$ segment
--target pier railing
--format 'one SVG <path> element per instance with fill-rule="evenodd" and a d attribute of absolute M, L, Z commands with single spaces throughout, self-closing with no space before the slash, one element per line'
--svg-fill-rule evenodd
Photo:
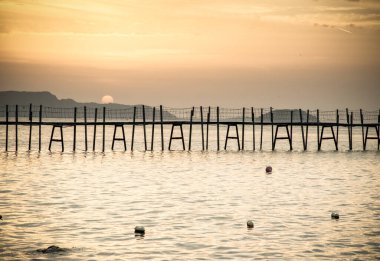
<path fill-rule="evenodd" d="M 97 119 L 103 119 L 103 108 L 106 108 L 105 113 L 105 118 L 107 122 L 119 121 L 120 122 L 133 122 L 135 108 L 135 117 L 136 121 L 143 121 L 144 115 L 147 122 L 153 121 L 153 110 L 155 110 L 154 121 L 160 121 L 160 109 L 162 108 L 164 122 L 183 121 L 189 121 L 193 110 L 193 123 L 202 122 L 202 116 L 205 123 L 209 116 L 209 121 L 214 123 L 218 121 L 222 123 L 235 122 L 242 123 L 243 121 L 247 122 L 264 123 L 272 123 L 271 111 L 273 115 L 273 123 L 289 123 L 293 120 L 293 124 L 301 123 L 305 123 L 309 113 L 309 123 L 317 123 L 319 114 L 319 122 L 336 124 L 338 114 L 340 124 L 346 125 L 352 119 L 351 124 L 358 125 L 362 125 L 362 117 L 364 124 L 378 124 L 379 111 L 353 110 L 348 109 L 332 111 L 310 110 L 291 109 L 257 108 L 233 108 L 211 107 L 200 107 L 178 108 L 154 106 L 146 106 L 140 105 L 119 109 L 103 107 L 87 107 L 65 108 L 35 105 L 0 105 L 0 123 L 3 124 L 6 122 L 7 113 L 9 122 L 15 121 L 17 111 L 20 123 L 32 120 L 37 121 L 41 115 L 43 122 L 73 122 L 76 113 L 77 120 L 82 120 L 86 117 L 90 123 L 94 118 L 97 109 Z"/>
<path fill-rule="evenodd" d="M 6 126 L 6 150 L 8 150 L 8 132 L 9 126 L 16 126 L 16 145 L 18 140 L 17 125 L 30 125 L 29 141 L 31 140 L 32 126 L 39 126 L 39 136 L 41 136 L 41 125 L 52 125 L 52 133 L 49 146 L 55 141 L 61 142 L 63 147 L 63 140 L 62 127 L 74 126 L 74 151 L 75 145 L 76 126 L 86 126 L 86 151 L 87 149 L 87 125 L 94 126 L 96 136 L 96 126 L 103 125 L 103 151 L 104 149 L 104 135 L 106 125 L 115 125 L 113 143 L 121 139 L 115 138 L 116 128 L 122 127 L 124 146 L 126 150 L 124 125 L 131 125 L 134 133 L 134 126 L 143 125 L 144 129 L 145 149 L 148 150 L 145 126 L 152 125 L 152 145 L 153 143 L 155 125 L 161 125 L 162 151 L 164 147 L 163 125 L 173 125 L 169 142 L 169 150 L 172 139 L 181 138 L 184 150 L 185 144 L 182 129 L 182 125 L 189 125 L 190 132 L 188 149 L 191 149 L 192 125 L 202 125 L 202 149 L 209 148 L 204 143 L 205 128 L 211 125 L 217 125 L 217 149 L 220 150 L 220 125 L 226 126 L 227 130 L 225 142 L 225 148 L 229 139 L 237 139 L 238 147 L 244 149 L 244 136 L 245 126 L 252 126 L 255 133 L 255 126 L 260 126 L 260 150 L 262 146 L 263 126 L 272 126 L 272 149 L 275 150 L 276 140 L 285 139 L 289 141 L 290 150 L 292 149 L 293 127 L 301 127 L 303 146 L 307 150 L 308 127 L 316 127 L 318 136 L 318 149 L 321 149 L 322 141 L 326 139 L 333 139 L 336 149 L 338 148 L 339 127 L 347 128 L 349 146 L 352 150 L 352 129 L 359 126 L 362 130 L 363 149 L 366 149 L 367 141 L 371 139 L 377 139 L 379 150 L 380 111 L 352 110 L 347 109 L 330 111 L 294 109 L 255 108 L 241 108 L 203 107 L 175 108 L 160 106 L 148 106 L 140 105 L 117 108 L 113 106 L 61 108 L 29 104 L 31 105 L 0 105 L 0 125 Z M 180 127 L 182 137 L 173 137 L 173 131 L 174 127 Z M 53 139 L 53 135 L 56 128 L 61 128 L 61 139 Z M 277 135 L 280 128 L 285 128 L 287 134 L 284 138 Z M 230 127 L 235 128 L 237 137 L 229 136 Z M 323 135 L 326 128 L 333 135 L 328 137 Z M 368 135 L 371 129 L 375 131 L 375 136 Z M 242 133 L 239 138 L 239 125 Z M 41 149 L 41 141 L 39 141 L 39 149 Z M 133 135 L 131 148 L 133 149 Z M 255 143 L 255 134 L 252 135 Z"/>

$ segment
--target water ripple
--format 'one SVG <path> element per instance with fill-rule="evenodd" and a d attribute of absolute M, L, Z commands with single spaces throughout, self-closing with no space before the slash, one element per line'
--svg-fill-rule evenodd
<path fill-rule="evenodd" d="M 70 251 L 54 258 L 69 260 L 160 260 L 165 259 L 188 260 L 233 259 L 244 260 L 261 259 L 265 260 L 346 259 L 375 259 L 380 257 L 380 237 L 379 154 L 375 152 L 336 153 L 332 152 L 315 153 L 227 152 L 214 153 L 194 152 L 176 152 L 156 153 L 129 152 L 125 153 L 40 153 L 19 153 L 15 156 L 8 153 L 0 154 L 0 212 L 4 220 L 0 222 L 0 260 L 50 260 L 52 256 L 36 253 L 36 249 L 57 245 Z M 146 233 L 144 237 L 135 237 L 133 228 L 137 225 L 145 225 Z M 266 175 L 264 169 L 269 162 L 275 171 L 270 175 Z M 340 220 L 330 220 L 331 211 L 339 211 Z M 249 218 L 255 222 L 255 229 L 247 229 L 246 222 Z"/>

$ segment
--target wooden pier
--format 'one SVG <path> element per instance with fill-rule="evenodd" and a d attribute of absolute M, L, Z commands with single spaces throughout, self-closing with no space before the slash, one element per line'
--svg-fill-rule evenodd
<path fill-rule="evenodd" d="M 276 110 L 272 108 L 253 108 L 229 109 L 217 107 L 167 108 L 162 106 L 154 107 L 141 105 L 135 106 L 130 106 L 125 109 L 116 109 L 104 107 L 98 108 L 54 108 L 41 105 L 0 105 L 0 126 L 4 127 L 5 151 L 19 151 L 19 126 L 29 126 L 28 151 L 32 151 L 32 139 L 38 136 L 38 151 L 42 151 L 42 126 L 51 127 L 48 149 L 50 151 L 53 143 L 59 143 L 61 151 L 65 151 L 64 128 L 72 127 L 72 151 L 76 151 L 78 142 L 77 135 L 77 127 L 84 127 L 84 150 L 88 151 L 88 127 L 92 126 L 93 131 L 92 150 L 96 151 L 98 125 L 102 133 L 101 151 L 106 151 L 106 126 L 113 126 L 113 132 L 111 150 L 115 149 L 115 142 L 121 142 L 126 152 L 128 142 L 130 150 L 134 150 L 135 136 L 138 127 L 142 127 L 144 150 L 154 151 L 155 128 L 159 124 L 161 146 L 159 150 L 165 151 L 164 126 L 169 126 L 171 130 L 167 143 L 167 149 L 172 151 L 172 144 L 178 140 L 182 150 L 192 150 L 193 130 L 194 126 L 200 126 L 201 136 L 201 150 L 211 150 L 209 143 L 210 127 L 216 128 L 216 151 L 220 150 L 220 139 L 221 133 L 225 128 L 224 150 L 228 149 L 233 141 L 237 145 L 237 150 L 256 150 L 256 142 L 259 142 L 258 149 L 263 150 L 263 133 L 266 126 L 271 128 L 271 150 L 276 150 L 277 143 L 283 140 L 288 144 L 289 150 L 293 150 L 293 130 L 298 127 L 301 131 L 302 145 L 303 150 L 308 150 L 309 134 L 310 127 L 316 129 L 317 150 L 322 150 L 322 145 L 330 140 L 336 151 L 339 149 L 339 135 L 342 135 L 342 127 L 347 130 L 343 132 L 347 137 L 347 146 L 349 150 L 353 150 L 353 128 L 361 128 L 362 150 L 366 150 L 369 142 L 373 139 L 376 143 L 378 151 L 380 146 L 380 111 L 352 111 L 348 109 L 331 111 L 293 109 L 289 110 Z M 252 146 L 247 147 L 246 135 L 248 130 L 252 130 Z M 131 139 L 127 141 L 125 129 L 127 125 L 131 127 Z M 9 140 L 10 132 L 15 134 L 13 147 Z M 183 128 L 188 128 L 187 146 Z M 38 135 L 33 136 L 33 127 L 38 127 Z M 256 137 L 256 127 L 259 127 L 259 141 Z M 149 142 L 147 128 L 151 129 Z M 176 130 L 180 135 L 173 135 Z M 14 132 L 9 130 L 14 127 Z"/>

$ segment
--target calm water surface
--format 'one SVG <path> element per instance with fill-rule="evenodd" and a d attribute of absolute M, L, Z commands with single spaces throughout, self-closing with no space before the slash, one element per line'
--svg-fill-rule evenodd
<path fill-rule="evenodd" d="M 41 153 L 14 152 L 0 153 L 0 212 L 4 220 L 0 222 L 0 260 L 7 260 L 143 260 L 210 260 L 221 259 L 250 260 L 254 259 L 293 260 L 351 259 L 371 260 L 380 258 L 380 154 L 376 151 L 368 152 L 316 151 L 272 152 L 214 152 L 129 152 L 59 152 L 49 153 L 45 150 Z M 69 250 L 63 254 L 40 254 L 35 249 L 45 248 L 54 244 Z M 137 225 L 143 225 L 146 229 L 145 238 L 135 237 L 133 228 Z M 330 211 L 338 211 L 341 217 L 338 221 L 330 219 Z M 254 220 L 255 228 L 250 230 L 245 226 L 248 219 Z M 273 174 L 265 174 L 265 166 L 270 164 L 273 168 Z"/>

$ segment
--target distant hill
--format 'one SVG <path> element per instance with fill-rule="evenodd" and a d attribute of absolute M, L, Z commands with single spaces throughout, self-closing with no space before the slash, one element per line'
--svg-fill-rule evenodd
<path fill-rule="evenodd" d="M 287 123 L 291 121 L 291 112 L 293 112 L 293 123 L 297 123 L 301 122 L 301 120 L 300 113 L 298 109 L 292 109 L 294 110 L 288 109 L 280 109 L 278 110 L 273 110 L 273 121 L 276 123 Z M 269 122 L 271 121 L 271 117 L 270 112 L 263 114 L 263 118 L 264 122 Z M 307 122 L 307 112 L 303 110 L 301 110 L 302 118 L 302 122 Z M 313 115 L 309 114 L 309 122 L 317 122 L 317 118 Z M 260 121 L 260 117 L 256 118 L 256 121 Z"/>
<path fill-rule="evenodd" d="M 36 92 L 2 91 L 0 94 L 0 105 L 22 105 L 27 106 L 31 104 L 39 106 L 40 105 L 57 108 L 72 108 L 76 107 L 81 108 L 85 106 L 89 108 L 100 108 L 104 107 L 115 110 L 132 109 L 134 105 L 115 104 L 115 103 L 110 104 L 88 103 L 79 103 L 72 99 L 58 99 L 56 96 L 49 92 Z M 274 122 L 278 123 L 285 122 L 290 122 L 290 115 L 292 110 L 286 109 L 282 110 L 273 110 Z M 147 120 L 152 118 L 153 108 L 149 106 L 145 106 L 145 115 Z M 167 111 L 163 111 L 163 117 L 167 120 L 172 120 L 177 119 L 175 115 Z M 293 122 L 300 122 L 300 117 L 299 110 L 293 110 Z M 270 113 L 263 113 L 263 122 L 270 122 Z M 141 108 L 139 104 L 136 118 L 142 119 Z M 306 122 L 307 115 L 306 111 L 301 110 L 303 122 Z M 309 114 L 309 122 L 316 122 L 317 120 L 315 116 Z M 237 118 L 224 119 L 224 121 L 240 121 L 241 117 Z M 256 115 L 255 122 L 260 122 L 260 117 Z M 159 119 L 159 112 L 156 110 L 156 119 Z M 132 117 L 131 112 L 126 116 L 122 116 L 128 118 Z M 93 112 L 89 111 L 88 116 L 93 116 Z M 102 113 L 100 109 L 98 113 Z"/>
<path fill-rule="evenodd" d="M 103 104 L 91 102 L 87 103 L 79 103 L 72 99 L 58 99 L 56 96 L 49 92 L 38 92 L 16 91 L 0 91 L 0 105 L 16 105 L 25 106 L 31 104 L 39 106 L 40 105 L 57 108 L 73 108 L 75 107 L 82 108 L 85 106 L 89 108 L 100 108 L 104 107 L 115 110 L 120 109 L 133 109 L 134 105 L 128 105 L 112 103 L 113 104 Z M 153 109 L 151 106 L 145 106 L 146 119 L 152 119 Z M 164 110 L 163 116 L 166 120 L 171 119 L 177 118 L 172 114 Z M 138 106 L 137 114 L 136 118 L 142 118 L 140 105 L 135 105 Z M 155 118 L 158 119 L 159 113 L 160 112 L 156 112 Z M 89 117 L 93 115 L 93 112 L 89 112 L 88 115 Z M 128 118 L 132 117 L 132 115 L 128 115 Z M 100 109 L 98 113 L 101 113 Z"/>
<path fill-rule="evenodd" d="M 94 107 L 102 107 L 104 106 L 108 108 L 112 108 L 116 109 L 121 108 L 132 107 L 129 105 L 117 104 L 115 103 L 111 104 L 87 103 L 79 103 L 72 99 L 58 99 L 56 96 L 49 92 L 43 92 L 11 91 L 4 91 L 0 93 L 0 104 L 5 105 L 5 104 L 12 105 L 27 105 L 31 104 L 36 105 L 41 105 L 53 107 L 66 108 L 85 106 Z"/>

